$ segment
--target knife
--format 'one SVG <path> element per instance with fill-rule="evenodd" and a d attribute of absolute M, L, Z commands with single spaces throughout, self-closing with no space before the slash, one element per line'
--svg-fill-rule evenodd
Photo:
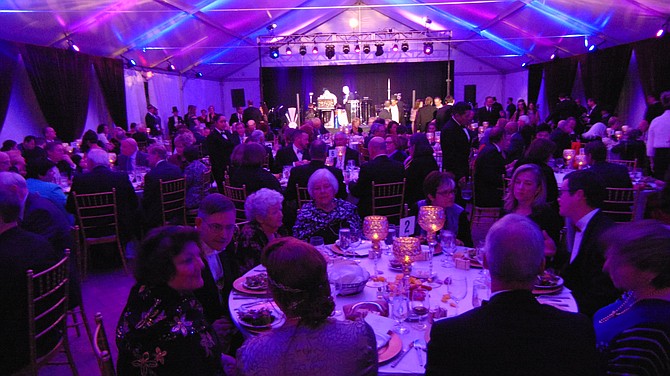
<path fill-rule="evenodd" d="M 405 356 L 406 355 L 407 355 L 414 346 L 413 342 L 411 342 L 406 350 L 403 351 L 403 352 L 391 365 L 392 368 L 395 368 Z"/>

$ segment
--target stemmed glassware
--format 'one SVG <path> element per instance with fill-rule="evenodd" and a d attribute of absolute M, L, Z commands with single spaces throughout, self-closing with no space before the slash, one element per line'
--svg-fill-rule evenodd
<path fill-rule="evenodd" d="M 393 251 L 393 242 L 396 237 L 396 226 L 394 225 L 389 225 L 387 237 L 386 236 L 385 243 L 386 247 L 384 249 L 384 254 L 388 256 L 392 255 Z"/>
<path fill-rule="evenodd" d="M 440 232 L 440 243 L 443 251 L 445 255 L 445 258 L 442 263 L 442 266 L 448 268 L 454 268 L 455 264 L 453 259 L 453 255 L 455 250 L 455 237 L 452 231 L 442 229 Z"/>
<path fill-rule="evenodd" d="M 467 295 L 467 277 L 453 276 L 449 278 L 448 291 L 452 299 L 458 303 L 464 299 Z"/>
<path fill-rule="evenodd" d="M 391 301 L 392 312 L 392 316 L 396 323 L 393 329 L 395 333 L 401 334 L 405 334 L 409 332 L 409 328 L 404 325 L 404 321 L 408 318 L 409 314 L 409 303 L 407 295 L 404 291 L 400 291 L 394 295 Z"/>
<path fill-rule="evenodd" d="M 418 222 L 421 228 L 426 231 L 427 235 L 428 250 L 429 272 L 428 282 L 431 287 L 435 287 L 440 286 L 436 282 L 433 276 L 433 258 L 435 246 L 437 243 L 435 233 L 443 228 L 446 218 L 443 208 L 438 206 L 422 206 L 419 211 Z"/>
<path fill-rule="evenodd" d="M 361 245 L 362 243 L 362 239 L 360 230 L 352 228 L 350 230 L 350 249 L 349 251 L 351 255 L 352 260 L 356 262 L 356 263 L 360 263 L 360 260 L 356 257 L 357 255 L 355 249 Z"/>
<path fill-rule="evenodd" d="M 427 316 L 430 311 L 430 295 L 427 291 L 418 288 L 411 291 L 411 295 L 410 306 L 412 311 L 412 315 L 417 318 L 417 324 L 414 325 L 415 328 L 419 330 L 425 330 L 427 327 L 425 320 Z"/>
<path fill-rule="evenodd" d="M 353 255 L 349 253 L 349 249 L 351 245 L 351 232 L 349 228 L 341 228 L 339 231 L 339 239 L 338 246 L 342 251 L 345 256 L 351 256 L 353 259 Z"/>

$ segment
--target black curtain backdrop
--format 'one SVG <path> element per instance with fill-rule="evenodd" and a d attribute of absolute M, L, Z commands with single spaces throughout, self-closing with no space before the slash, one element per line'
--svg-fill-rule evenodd
<path fill-rule="evenodd" d="M 74 140 L 81 134 L 84 128 L 88 110 L 91 63 L 89 55 L 81 54 L 66 50 L 29 45 L 24 45 L 21 52 L 28 75 L 41 110 L 48 124 L 55 129 L 60 139 L 67 142 Z"/>
<path fill-rule="evenodd" d="M 576 74 L 577 60 L 573 58 L 562 58 L 543 64 L 544 70 L 545 92 L 549 108 L 547 114 L 551 114 L 558 101 L 558 96 L 561 94 L 571 94 Z"/>
<path fill-rule="evenodd" d="M 17 64 L 18 56 L 18 51 L 14 44 L 6 41 L 0 40 L 0 131 L 1 131 L 6 117 L 12 89 L 14 73 Z"/>
<path fill-rule="evenodd" d="M 402 93 L 402 98 L 407 106 L 411 106 L 412 90 L 416 90 L 416 99 L 439 95 L 443 98 L 446 94 L 447 61 L 441 62 L 364 64 L 358 65 L 326 66 L 261 68 L 262 94 L 263 99 L 272 107 L 282 105 L 289 107 L 296 106 L 296 92 L 300 95 L 301 106 L 304 108 L 309 100 L 309 93 L 314 92 L 313 101 L 327 89 L 340 98 L 337 103 L 341 103 L 341 90 L 344 85 L 349 86 L 350 90 L 358 93 L 359 98 L 368 97 L 377 105 L 381 104 L 387 97 L 388 78 L 391 82 L 391 96 L 395 93 Z M 453 94 L 453 82 L 454 62 L 451 61 L 452 90 Z"/>
<path fill-rule="evenodd" d="M 544 69 L 543 64 L 534 64 L 529 66 L 528 83 L 528 101 L 537 104 L 543 76 L 543 71 Z"/>
<path fill-rule="evenodd" d="M 641 82 L 645 95 L 653 94 L 657 95 L 664 91 L 670 90 L 670 37 L 648 39 L 634 43 L 632 48 L 635 50 L 639 73 Z"/>
<path fill-rule="evenodd" d="M 91 57 L 100 86 L 109 112 L 115 124 L 127 130 L 128 129 L 125 87 L 124 80 L 124 63 L 122 60 L 99 57 Z"/>
<path fill-rule="evenodd" d="M 598 51 L 596 53 L 586 54 L 575 57 L 580 63 L 580 69 L 586 98 L 595 98 L 601 106 L 613 111 L 617 106 L 628 70 L 632 48 L 631 44 L 627 44 Z"/>

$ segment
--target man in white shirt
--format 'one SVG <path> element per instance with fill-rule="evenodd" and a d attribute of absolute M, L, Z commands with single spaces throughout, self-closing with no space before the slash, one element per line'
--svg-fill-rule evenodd
<path fill-rule="evenodd" d="M 654 177 L 661 180 L 665 180 L 665 176 L 670 165 L 670 90 L 661 94 L 661 102 L 665 110 L 665 112 L 651 121 L 648 131 L 647 146 L 647 154 L 652 164 L 652 169 L 654 173 Z"/>
<path fill-rule="evenodd" d="M 561 185 L 559 199 L 559 213 L 567 219 L 567 237 L 566 242 L 567 262 L 561 273 L 565 281 L 565 286 L 571 289 L 578 304 L 580 312 L 591 316 L 600 308 L 613 302 L 619 295 L 612 283 L 609 276 L 603 270 L 605 248 L 600 241 L 600 237 L 605 231 L 614 226 L 614 222 L 599 210 L 606 195 L 605 188 L 597 174 L 589 170 L 580 170 L 569 174 L 565 177 Z"/>

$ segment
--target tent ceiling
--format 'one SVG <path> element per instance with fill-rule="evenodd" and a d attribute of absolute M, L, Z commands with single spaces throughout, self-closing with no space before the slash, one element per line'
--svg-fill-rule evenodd
<path fill-rule="evenodd" d="M 453 49 L 485 62 L 501 73 L 519 70 L 523 61 L 545 62 L 556 49 L 562 57 L 586 52 L 585 40 L 602 48 L 652 37 L 670 15 L 670 2 L 666 0 L 477 0 L 468 1 L 364 0 L 283 0 L 200 0 L 5 0 L 0 6 L 0 20 L 4 39 L 47 46 L 66 47 L 70 38 L 86 53 L 102 56 L 135 59 L 140 66 L 165 70 L 168 61 L 172 62 L 180 73 L 191 75 L 200 70 L 208 79 L 222 80 L 262 57 L 265 62 L 268 48 L 258 49 L 258 37 L 269 35 L 267 24 L 276 23 L 275 35 L 282 36 L 295 34 L 369 32 L 385 30 L 427 30 L 422 17 L 431 18 L 430 30 L 453 30 Z M 302 65 L 311 63 L 295 53 L 290 57 L 282 55 L 283 65 Z M 435 43 L 435 54 L 424 59 L 445 59 L 446 43 Z M 361 19 L 360 25 L 353 30 L 349 24 L 351 18 Z M 396 61 L 403 58 L 402 52 L 398 52 Z M 319 46 L 322 54 L 325 46 Z"/>

